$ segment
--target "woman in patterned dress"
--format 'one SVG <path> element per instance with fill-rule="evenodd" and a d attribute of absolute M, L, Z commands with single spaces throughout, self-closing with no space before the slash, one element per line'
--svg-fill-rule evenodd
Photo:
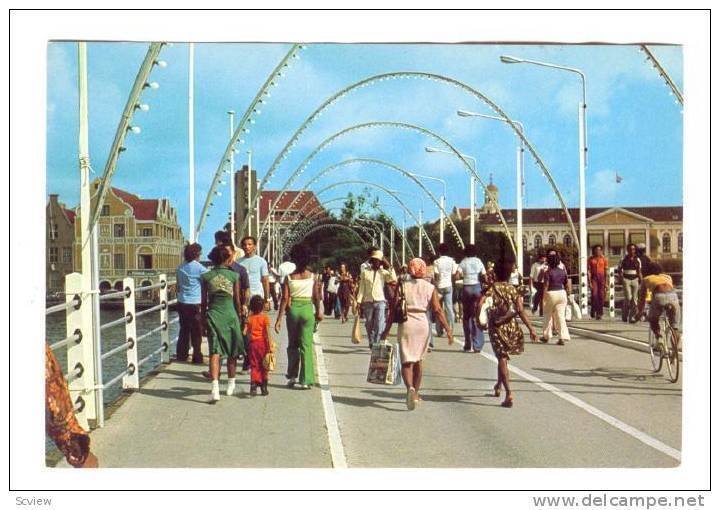
<path fill-rule="evenodd" d="M 340 284 L 338 291 L 338 296 L 341 306 L 341 323 L 347 322 L 348 318 L 348 313 L 351 307 L 353 296 L 353 278 L 347 269 L 347 265 L 345 263 L 341 263 L 339 269 L 338 276 Z"/>
<path fill-rule="evenodd" d="M 508 359 L 510 355 L 522 354 L 524 347 L 524 336 L 515 318 L 517 314 L 527 328 L 533 342 L 537 342 L 538 338 L 524 310 L 523 301 L 524 287 L 517 288 L 508 282 L 509 277 L 512 272 L 513 262 L 500 262 L 494 266 L 495 280 L 481 297 L 476 310 L 480 311 L 485 300 L 492 298 L 492 304 L 488 312 L 488 330 L 492 347 L 498 362 L 497 383 L 494 387 L 494 396 L 499 397 L 501 393 L 501 385 L 505 390 L 506 399 L 500 404 L 504 407 L 513 407 L 513 398 L 509 383 Z"/>
<path fill-rule="evenodd" d="M 202 282 L 202 306 L 208 340 L 210 356 L 210 373 L 212 381 L 212 402 L 220 400 L 219 387 L 220 357 L 227 357 L 227 368 L 228 378 L 227 395 L 231 396 L 234 392 L 237 361 L 239 354 L 244 354 L 244 345 L 239 316 L 242 310 L 240 302 L 240 287 L 239 274 L 229 267 L 233 264 L 233 250 L 231 246 L 224 245 L 213 248 L 208 257 L 214 265 L 213 269 L 201 275 Z"/>

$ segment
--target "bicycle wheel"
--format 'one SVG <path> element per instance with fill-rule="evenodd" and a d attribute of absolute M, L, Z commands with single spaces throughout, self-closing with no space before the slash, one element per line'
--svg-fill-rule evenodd
<path fill-rule="evenodd" d="M 680 361 L 679 356 L 677 332 L 666 323 L 664 328 L 665 330 L 665 343 L 667 347 L 667 367 L 670 380 L 674 383 L 678 381 L 680 372 Z"/>
<path fill-rule="evenodd" d="M 651 327 L 648 326 L 648 346 L 653 372 L 656 373 L 660 371 L 662 367 L 663 352 L 661 343 L 658 339 L 653 332 Z"/>

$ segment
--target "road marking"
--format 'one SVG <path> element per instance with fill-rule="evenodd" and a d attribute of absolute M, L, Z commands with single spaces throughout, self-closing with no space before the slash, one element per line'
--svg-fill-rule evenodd
<path fill-rule="evenodd" d="M 330 389 L 328 376 L 325 364 L 323 350 L 322 346 L 319 342 L 319 335 L 315 332 L 314 337 L 316 363 L 319 383 L 320 383 L 323 408 L 330 449 L 333 468 L 340 469 L 348 468 L 345 455 L 332 396 Z"/>
<path fill-rule="evenodd" d="M 527 380 L 552 393 L 558 397 L 578 407 L 604 421 L 610 425 L 651 447 L 681 462 L 681 452 L 674 448 L 631 426 L 551 384 L 545 382 L 535 376 L 509 364 L 508 367 L 511 372 Z M 484 352 L 479 352 L 482 356 L 496 364 L 497 364 L 497 358 Z M 456 340 L 455 343 L 464 343 Z"/>

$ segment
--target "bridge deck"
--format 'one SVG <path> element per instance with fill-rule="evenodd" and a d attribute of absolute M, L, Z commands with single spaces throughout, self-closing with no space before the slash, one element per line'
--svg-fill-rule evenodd
<path fill-rule="evenodd" d="M 322 322 L 318 337 L 333 399 L 332 409 L 339 428 L 343 459 L 349 467 L 666 467 L 678 465 L 681 445 L 681 384 L 670 384 L 664 373 L 651 374 L 647 353 L 575 335 L 569 345 L 528 344 L 525 353 L 510 360 L 516 371 L 511 375 L 516 404 L 511 410 L 502 408 L 490 392 L 497 368 L 488 344 L 482 354 L 464 354 L 459 345 L 448 346 L 446 339 L 436 339 L 436 348 L 426 359 L 422 406 L 411 414 L 405 409 L 403 388 L 370 385 L 365 382 L 368 354 L 366 346 L 349 343 L 350 323 L 343 325 L 332 318 Z M 237 377 L 243 393 L 209 405 L 209 384 L 200 374 L 204 367 L 175 363 L 168 365 L 118 408 L 103 428 L 92 433 L 92 445 L 104 467 L 332 467 L 332 459 L 321 389 L 291 390 L 284 387 L 286 336 L 281 335 L 277 371 L 271 376 L 270 397 L 248 397 L 247 376 Z M 604 324 L 600 321 L 584 321 L 575 325 L 602 330 L 622 328 L 642 339 L 647 325 Z M 456 342 L 461 342 L 461 325 L 456 323 Z"/>

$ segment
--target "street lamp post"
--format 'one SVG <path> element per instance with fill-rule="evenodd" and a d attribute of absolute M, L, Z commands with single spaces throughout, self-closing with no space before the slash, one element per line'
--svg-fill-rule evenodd
<path fill-rule="evenodd" d="M 234 174 L 235 170 L 234 161 L 234 155 L 235 149 L 233 148 L 230 153 L 230 177 L 229 181 L 230 185 L 230 232 L 233 245 L 236 245 L 235 213 L 235 197 Z M 229 116 L 229 135 L 232 140 L 234 132 L 234 118 L 235 112 L 231 110 L 227 112 Z"/>
<path fill-rule="evenodd" d="M 440 218 L 439 222 L 440 226 L 439 242 L 442 243 L 444 242 L 444 229 L 445 225 L 444 221 L 445 213 L 445 205 L 447 193 L 446 190 L 446 181 L 443 179 L 437 177 L 407 172 L 412 176 L 420 178 L 423 178 L 440 182 L 443 186 L 443 193 L 440 198 Z"/>
<path fill-rule="evenodd" d="M 521 140 L 516 150 L 516 239 L 517 265 L 519 273 L 523 275 L 523 252 L 524 248 L 522 242 L 523 220 L 523 208 L 522 204 L 524 179 L 524 148 Z M 490 115 L 462 110 L 458 110 L 457 115 L 463 117 L 477 117 L 495 120 L 504 122 L 508 122 L 505 118 L 497 116 Z M 512 120 L 511 122 L 519 128 L 520 132 L 524 134 L 524 127 L 522 123 L 518 121 Z"/>
<path fill-rule="evenodd" d="M 476 217 L 475 204 L 476 200 L 475 196 L 476 182 L 474 175 L 470 175 L 470 214 L 471 218 L 470 223 L 470 244 L 475 244 L 475 233 Z M 429 153 L 442 153 L 455 155 L 455 153 L 448 150 L 431 147 L 425 147 L 425 151 Z M 462 154 L 460 155 L 463 159 L 472 161 L 474 173 L 477 173 L 477 163 L 475 158 L 468 155 Z"/>
<path fill-rule="evenodd" d="M 579 105 L 578 113 L 579 119 L 579 204 L 580 243 L 579 266 L 578 270 L 580 275 L 580 302 L 582 316 L 587 314 L 587 291 L 588 287 L 587 276 L 587 236 L 585 178 L 587 166 L 587 157 L 588 153 L 586 115 L 587 108 L 586 95 L 586 76 L 582 71 L 576 68 L 538 61 L 524 59 L 504 55 L 499 58 L 504 63 L 509 64 L 526 63 L 574 73 L 580 77 L 582 88 L 582 101 Z"/>
<path fill-rule="evenodd" d="M 252 173 L 252 151 L 248 149 L 247 154 L 247 168 L 247 213 L 247 232 L 244 234 L 247 236 L 252 236 L 252 212 L 253 208 L 252 195 L 252 181 L 251 177 Z"/>

